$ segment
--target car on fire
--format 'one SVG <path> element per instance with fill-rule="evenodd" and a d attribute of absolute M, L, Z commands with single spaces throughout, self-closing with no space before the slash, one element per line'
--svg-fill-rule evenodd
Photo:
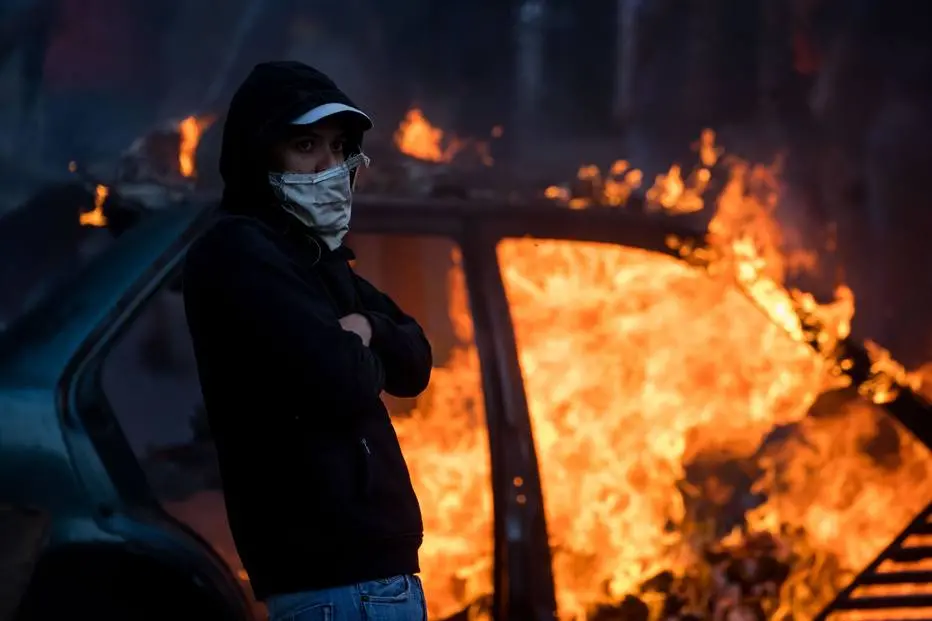
<path fill-rule="evenodd" d="M 199 397 L 192 369 L 171 369 L 171 358 L 190 356 L 183 341 L 183 315 L 179 312 L 177 278 L 186 247 L 212 219 L 211 205 L 191 203 L 147 216 L 101 251 L 70 280 L 44 298 L 0 336 L 0 498 L 19 505 L 39 508 L 51 517 L 50 537 L 22 607 L 24 618 L 42 618 L 86 608 L 97 618 L 161 618 L 171 608 L 198 606 L 202 618 L 249 618 L 248 585 L 227 533 L 209 445 L 198 448 L 204 434 L 197 428 Z M 495 253 L 495 240 L 508 236 L 575 237 L 662 248 L 662 229 L 631 219 L 588 217 L 548 204 L 516 208 L 497 204 L 361 199 L 356 211 L 353 245 L 360 263 L 390 261 L 406 270 L 402 277 L 412 282 L 410 269 L 433 270 L 419 275 L 428 288 L 444 293 L 445 273 L 436 269 L 459 255 L 464 268 L 481 367 L 481 384 L 494 470 L 495 538 L 501 544 L 495 569 L 498 618 L 544 618 L 553 607 L 553 590 L 535 459 L 516 353 L 513 340 Z M 435 264 L 404 261 L 419 242 Z M 434 329 L 431 339 L 441 347 L 456 337 Z M 404 303 L 425 293 L 395 290 Z M 374 278 L 390 290 L 395 286 L 386 277 Z M 123 372 L 140 363 L 146 372 Z M 425 326 L 443 323 L 427 318 Z M 138 378 L 156 376 L 150 384 Z M 159 331 L 165 321 L 176 324 Z"/>
<path fill-rule="evenodd" d="M 145 216 L 96 250 L 91 258 L 0 333 L 0 501 L 45 515 L 48 529 L 18 614 L 23 621 L 85 614 L 96 619 L 160 619 L 173 617 L 242 620 L 261 618 L 226 525 L 221 489 L 180 303 L 180 269 L 186 249 L 216 216 L 213 201 L 194 199 Z M 551 335 L 544 345 L 549 361 L 522 358 L 520 321 L 508 297 L 520 278 L 507 278 L 507 258 L 552 240 L 585 246 L 606 248 L 676 256 L 669 239 L 701 240 L 703 227 L 694 219 L 614 209 L 573 210 L 548 202 L 521 205 L 492 201 L 440 201 L 360 196 L 349 243 L 356 253 L 357 269 L 422 320 L 439 360 L 431 388 L 422 400 L 388 400 L 424 504 L 435 503 L 443 509 L 427 511 L 426 528 L 442 535 L 425 543 L 424 572 L 446 578 L 432 593 L 432 618 L 467 619 L 468 609 L 482 609 L 499 619 L 553 619 L 557 596 L 538 457 L 542 444 L 559 446 L 561 430 L 531 425 L 537 390 L 522 373 L 531 363 L 572 375 L 583 372 L 566 363 L 573 350 Z M 553 275 L 521 286 L 551 295 L 583 295 L 565 288 L 571 275 L 553 262 L 556 246 L 532 256 Z M 418 438 L 432 432 L 445 437 L 419 449 Z M 612 278 L 612 264 L 596 258 L 602 277 Z M 590 311 L 606 301 L 597 297 L 578 301 Z M 441 420 L 424 415 L 431 407 L 450 414 Z M 425 485 L 430 470 L 443 467 L 443 475 Z M 772 370 L 758 365 L 746 371 L 764 375 Z M 675 365 L 689 361 L 655 360 L 648 364 Z M 641 305 L 645 302 L 619 299 L 611 303 Z M 448 502 L 454 489 L 460 503 Z"/>

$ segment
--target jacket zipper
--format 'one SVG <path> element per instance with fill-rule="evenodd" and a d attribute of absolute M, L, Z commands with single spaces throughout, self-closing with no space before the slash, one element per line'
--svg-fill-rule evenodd
<path fill-rule="evenodd" d="M 371 484 L 371 468 L 370 459 L 372 454 L 367 439 L 363 436 L 360 440 L 360 443 L 365 453 L 363 457 L 362 472 L 362 493 L 364 497 L 369 496 Z"/>

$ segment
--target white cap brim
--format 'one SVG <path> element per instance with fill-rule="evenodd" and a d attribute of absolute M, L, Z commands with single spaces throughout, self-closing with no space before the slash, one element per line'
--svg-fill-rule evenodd
<path fill-rule="evenodd" d="M 365 113 L 358 109 L 341 103 L 327 103 L 311 109 L 295 119 L 290 123 L 293 125 L 309 125 L 331 116 L 343 113 L 353 113 L 358 115 L 365 119 L 370 128 L 373 124 L 372 121 Z"/>

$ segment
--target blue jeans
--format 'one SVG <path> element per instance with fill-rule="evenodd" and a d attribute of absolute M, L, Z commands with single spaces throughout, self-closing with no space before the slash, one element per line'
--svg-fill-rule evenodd
<path fill-rule="evenodd" d="M 400 575 L 391 578 L 320 590 L 273 596 L 266 600 L 270 621 L 427 621 L 427 609 L 422 583 L 416 575 Z"/>

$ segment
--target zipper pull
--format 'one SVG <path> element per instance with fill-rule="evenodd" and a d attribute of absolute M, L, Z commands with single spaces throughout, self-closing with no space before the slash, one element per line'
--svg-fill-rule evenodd
<path fill-rule="evenodd" d="M 366 438 L 362 438 L 360 441 L 364 449 L 368 455 L 372 455 Z"/>

